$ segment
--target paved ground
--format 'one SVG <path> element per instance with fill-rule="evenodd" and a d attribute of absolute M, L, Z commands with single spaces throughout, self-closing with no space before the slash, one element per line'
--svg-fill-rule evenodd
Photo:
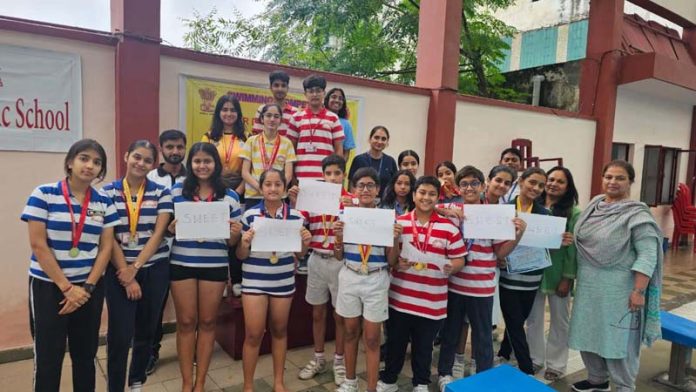
<path fill-rule="evenodd" d="M 668 253 L 665 264 L 665 275 L 663 291 L 663 308 L 670 310 L 691 302 L 696 301 L 696 257 L 688 248 L 672 253 Z M 303 381 L 297 379 L 298 370 L 312 357 L 312 347 L 290 350 L 288 354 L 286 374 L 286 386 L 290 391 L 307 392 L 334 391 L 335 387 L 330 371 L 313 380 Z M 157 371 L 149 378 L 143 391 L 156 392 L 166 392 L 179 391 L 181 387 L 175 346 L 174 335 L 166 335 L 161 353 L 162 357 Z M 234 361 L 216 346 L 206 386 L 206 390 L 232 392 L 241 391 L 242 374 L 241 361 Z M 637 390 L 641 392 L 666 391 L 672 390 L 652 382 L 652 378 L 668 368 L 670 344 L 661 340 L 651 348 L 643 350 Z M 0 389 L 7 391 L 31 391 L 32 382 L 33 364 L 31 360 L 0 364 Z M 579 355 L 571 351 L 568 369 L 569 375 L 551 386 L 558 391 L 567 391 L 573 382 L 584 379 L 585 375 Z M 272 370 L 270 354 L 260 358 L 256 373 L 256 392 L 268 392 L 272 390 Z M 106 391 L 105 377 L 106 361 L 105 347 L 101 346 L 98 353 L 98 364 L 97 391 Z M 70 379 L 70 360 L 66 355 L 61 390 L 70 391 L 72 383 Z M 407 361 L 399 381 L 403 391 L 410 391 L 410 361 Z M 696 320 L 696 305 L 681 309 L 687 317 Z M 364 377 L 364 359 L 361 354 L 358 363 L 358 372 Z M 327 344 L 327 353 L 333 353 L 333 344 Z M 433 363 L 436 363 L 438 353 L 436 348 Z M 364 379 L 361 379 L 361 387 L 364 391 Z M 431 385 L 431 391 L 436 391 L 435 385 Z"/>

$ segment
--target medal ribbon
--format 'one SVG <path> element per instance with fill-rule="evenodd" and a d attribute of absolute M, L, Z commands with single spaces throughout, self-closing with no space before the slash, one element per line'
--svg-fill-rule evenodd
<path fill-rule="evenodd" d="M 415 210 L 410 213 L 411 223 L 411 227 L 413 239 L 412 244 L 419 250 L 425 254 L 434 225 L 434 221 L 431 217 L 428 223 L 426 235 L 422 244 L 419 240 L 419 236 L 415 214 Z"/>
<path fill-rule="evenodd" d="M 324 237 L 323 243 L 327 243 L 328 245 L 329 238 L 330 226 L 332 225 L 336 218 L 335 216 L 329 216 L 332 218 L 328 221 L 329 225 L 327 227 L 326 221 L 327 223 L 326 217 L 330 215 L 321 215 L 322 221 L 322 230 Z"/>
<path fill-rule="evenodd" d="M 275 144 L 270 158 L 267 162 L 267 158 L 265 146 L 265 139 L 262 133 L 259 138 L 259 147 L 261 158 L 262 163 L 264 171 L 269 170 L 272 166 L 276 160 L 279 149 L 280 143 L 280 136 L 277 134 Z"/>
<path fill-rule="evenodd" d="M 287 219 L 288 212 L 288 208 L 287 204 L 283 202 L 283 215 L 282 219 L 285 220 Z M 265 206 L 264 204 L 260 211 L 261 217 L 266 217 L 267 211 Z M 268 214 L 269 217 L 273 219 L 276 219 L 275 216 L 270 216 L 272 215 Z"/>
<path fill-rule="evenodd" d="M 362 271 L 368 271 L 368 262 L 370 254 L 372 249 L 372 245 L 359 245 L 359 251 L 361 259 L 361 265 Z"/>
<path fill-rule="evenodd" d="M 533 204 L 532 202 L 529 207 L 526 211 L 524 211 L 522 210 L 521 201 L 520 202 L 520 197 L 517 197 L 516 204 L 516 208 L 517 212 L 523 212 L 530 213 L 532 212 Z"/>
<path fill-rule="evenodd" d="M 74 212 L 72 202 L 70 199 L 70 193 L 67 179 L 61 183 L 62 189 L 62 193 L 68 207 L 71 221 L 72 248 L 78 248 L 78 245 L 83 232 L 86 220 L 86 216 L 91 196 L 91 187 L 88 188 L 85 194 L 81 208 L 79 221 L 76 224 L 74 217 Z"/>
<path fill-rule="evenodd" d="M 213 191 L 209 196 L 205 198 L 206 203 L 207 202 L 211 202 L 215 193 L 215 191 Z M 199 202 L 201 201 L 201 199 L 198 194 L 193 196 L 194 201 Z"/>
<path fill-rule="evenodd" d="M 144 198 L 144 193 L 147 183 L 147 179 L 144 180 L 138 190 L 135 203 L 133 203 L 132 198 L 131 190 L 127 180 L 124 178 L 122 182 L 123 186 L 123 196 L 126 206 L 126 210 L 128 218 L 129 224 L 130 238 L 133 239 L 137 230 L 137 224 L 139 219 L 141 208 Z"/>
<path fill-rule="evenodd" d="M 223 133 L 222 139 L 222 143 L 223 147 L 225 150 L 225 163 L 227 163 L 230 161 L 235 143 L 236 139 L 235 135 L 230 135 L 231 140 L 227 147 L 225 147 L 225 142 L 224 144 L 225 136 Z"/>

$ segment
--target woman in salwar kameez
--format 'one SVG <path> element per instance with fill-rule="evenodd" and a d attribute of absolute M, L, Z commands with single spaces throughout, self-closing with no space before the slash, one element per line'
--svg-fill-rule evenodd
<path fill-rule="evenodd" d="M 648 207 L 643 203 L 629 199 L 631 185 L 634 181 L 635 172 L 632 166 L 624 161 L 612 161 L 604 167 L 602 183 L 604 194 L 594 198 L 579 218 L 575 228 L 578 270 L 577 275 L 577 286 L 570 326 L 569 347 L 579 351 L 588 372 L 588 379 L 574 384 L 571 388 L 575 391 L 610 391 L 609 380 L 613 383 L 617 392 L 635 391 L 635 382 L 638 371 L 641 342 L 649 346 L 660 337 L 659 308 L 663 253 L 661 247 L 662 235 Z"/>

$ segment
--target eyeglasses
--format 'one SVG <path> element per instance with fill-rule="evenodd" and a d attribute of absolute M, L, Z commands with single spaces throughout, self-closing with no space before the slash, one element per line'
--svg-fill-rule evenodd
<path fill-rule="evenodd" d="M 624 314 L 618 322 L 618 323 L 614 324 L 610 324 L 610 326 L 620 329 L 627 330 L 638 330 L 640 327 L 640 322 L 634 322 L 633 316 L 631 319 L 631 322 L 629 326 L 630 327 L 626 327 L 621 325 L 625 319 L 629 314 L 637 314 L 638 311 L 631 311 L 629 310 L 628 312 Z M 633 324 L 639 324 L 637 325 L 633 326 L 635 325 Z"/>
<path fill-rule="evenodd" d="M 376 184 L 374 183 L 359 183 L 357 184 L 356 184 L 355 188 L 359 190 L 364 190 L 366 189 L 370 191 L 374 190 L 376 188 Z"/>
<path fill-rule="evenodd" d="M 479 181 L 472 181 L 471 183 L 463 181 L 459 183 L 460 188 L 466 189 L 466 188 L 470 187 L 473 189 L 478 188 L 481 184 L 481 182 Z"/>

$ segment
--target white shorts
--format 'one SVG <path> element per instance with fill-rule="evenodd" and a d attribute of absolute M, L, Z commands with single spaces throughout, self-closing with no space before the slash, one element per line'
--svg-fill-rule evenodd
<path fill-rule="evenodd" d="M 308 272 L 306 293 L 305 298 L 307 303 L 311 305 L 322 305 L 327 303 L 331 299 L 332 306 L 336 308 L 336 301 L 338 293 L 338 274 L 344 264 L 333 257 L 323 258 L 316 252 L 312 252 L 308 260 Z"/>
<path fill-rule="evenodd" d="M 362 316 L 365 320 L 376 323 L 382 322 L 388 319 L 388 294 L 390 283 L 390 277 L 388 271 L 385 269 L 366 275 L 362 275 L 351 270 L 344 266 L 339 273 L 339 282 L 338 299 L 336 307 L 336 312 L 341 316 L 345 318 L 352 318 Z"/>

